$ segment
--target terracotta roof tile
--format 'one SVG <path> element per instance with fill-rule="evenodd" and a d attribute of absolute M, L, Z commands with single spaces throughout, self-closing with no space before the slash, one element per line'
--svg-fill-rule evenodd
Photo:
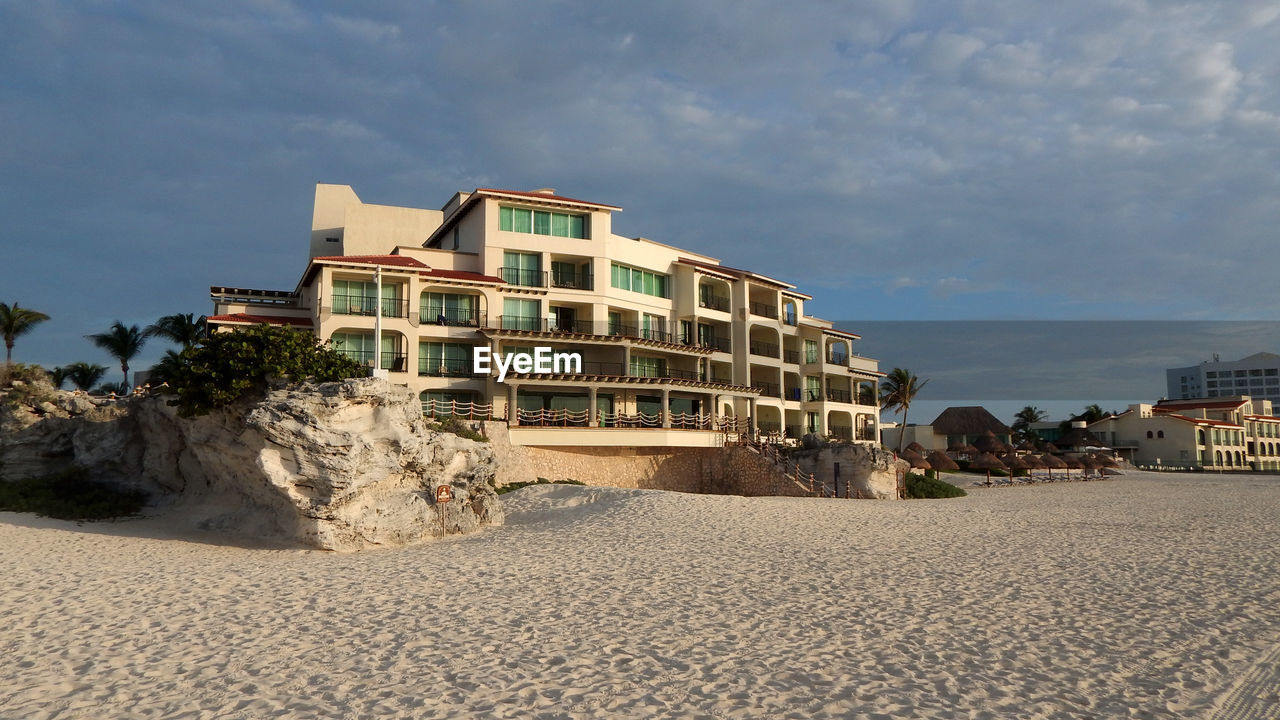
<path fill-rule="evenodd" d="M 207 318 L 207 322 L 221 323 L 267 324 L 274 325 L 286 325 L 306 327 L 310 327 L 314 324 L 310 318 L 290 316 L 273 316 L 239 313 L 228 314 L 211 316 Z"/>
<path fill-rule="evenodd" d="M 411 257 L 398 255 L 367 255 L 365 256 L 324 256 L 313 258 L 313 261 L 378 265 L 428 269 L 428 266 Z"/>

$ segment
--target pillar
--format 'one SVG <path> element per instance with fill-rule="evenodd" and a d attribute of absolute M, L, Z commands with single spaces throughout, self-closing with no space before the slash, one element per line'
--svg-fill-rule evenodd
<path fill-rule="evenodd" d="M 594 384 L 588 387 L 589 401 L 589 409 L 588 425 L 591 427 L 596 427 L 599 425 L 598 421 L 597 398 L 597 388 Z"/>
<path fill-rule="evenodd" d="M 507 411 L 508 425 L 511 426 L 517 425 L 517 385 L 513 383 L 507 384 Z"/>
<path fill-rule="evenodd" d="M 748 430 L 751 434 L 755 434 L 757 426 L 757 398 L 753 396 L 748 398 L 748 413 L 750 425 L 749 425 Z"/>
<path fill-rule="evenodd" d="M 671 429 L 671 416 L 669 404 L 669 396 L 670 390 L 664 387 L 662 390 L 662 427 L 665 429 Z"/>

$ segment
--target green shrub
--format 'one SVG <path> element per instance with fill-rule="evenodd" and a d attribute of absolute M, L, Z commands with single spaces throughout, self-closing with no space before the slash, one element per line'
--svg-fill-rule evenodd
<path fill-rule="evenodd" d="M 923 475 L 912 473 L 906 477 L 906 497 L 910 499 L 947 498 L 967 496 L 964 490 L 938 479 L 927 477 Z"/>
<path fill-rule="evenodd" d="M 265 393 L 268 383 L 275 380 L 331 382 L 356 377 L 368 377 L 368 367 L 336 351 L 307 331 L 260 325 L 236 331 L 216 333 L 182 352 L 170 370 L 168 391 L 178 396 L 174 403 L 183 417 L 199 415 L 229 405 L 250 392 Z"/>
<path fill-rule="evenodd" d="M 451 433 L 467 439 L 479 442 L 489 442 L 489 438 L 474 430 L 462 420 L 456 417 L 450 416 L 438 422 L 428 421 L 428 428 L 435 431 Z"/>
<path fill-rule="evenodd" d="M 91 480 L 84 469 L 74 467 L 59 473 L 12 482 L 0 482 L 0 510 L 32 513 L 53 518 L 69 520 L 94 520 L 136 515 L 146 503 L 147 495 L 140 491 L 119 489 L 107 484 Z"/>
<path fill-rule="evenodd" d="M 578 481 L 569 479 L 553 481 L 540 477 L 535 481 L 511 483 L 496 490 L 499 495 L 508 493 L 526 487 L 535 485 L 558 484 L 585 486 L 585 483 Z"/>

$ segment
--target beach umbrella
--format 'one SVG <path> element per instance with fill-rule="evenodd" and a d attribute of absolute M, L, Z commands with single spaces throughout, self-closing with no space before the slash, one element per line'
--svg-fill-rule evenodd
<path fill-rule="evenodd" d="M 1003 451 L 1003 443 L 1001 443 L 992 431 L 987 430 L 973 442 L 973 446 L 981 453 L 993 453 Z"/>
<path fill-rule="evenodd" d="M 939 451 L 934 451 L 924 458 L 931 465 L 934 470 L 959 470 L 958 464 L 944 453 Z"/>
<path fill-rule="evenodd" d="M 1086 454 L 1079 457 L 1085 479 L 1088 479 L 1089 471 L 1094 470 L 1098 470 L 1101 466 L 1100 462 L 1092 455 Z"/>
<path fill-rule="evenodd" d="M 914 441 L 905 447 L 906 450 L 910 450 L 920 454 L 921 454 L 922 458 L 925 451 L 924 445 L 923 447 L 919 442 Z"/>
<path fill-rule="evenodd" d="M 1084 467 L 1082 461 L 1077 457 L 1064 457 L 1063 461 L 1068 469 L 1068 480 L 1071 476 L 1070 470 L 1075 469 L 1081 469 Z"/>
<path fill-rule="evenodd" d="M 1034 477 L 1030 472 L 1030 470 L 1041 469 L 1047 468 L 1045 464 L 1041 459 L 1032 453 L 1021 458 L 1021 461 L 1028 467 L 1028 477 L 1034 479 Z"/>
<path fill-rule="evenodd" d="M 918 452 L 911 450 L 906 450 L 900 455 L 900 459 L 908 462 L 913 469 L 931 469 L 932 467 Z"/>
<path fill-rule="evenodd" d="M 1055 445 L 1051 442 L 1046 442 L 1040 447 L 1041 451 L 1045 453 L 1056 454 L 1060 454 L 1061 450 Z"/>
<path fill-rule="evenodd" d="M 1017 446 L 1016 450 L 1027 452 L 1033 452 L 1037 449 L 1035 443 L 1030 440 L 1026 440 Z"/>
<path fill-rule="evenodd" d="M 1067 468 L 1066 463 L 1062 460 L 1055 456 L 1050 454 L 1044 454 L 1039 457 L 1040 460 L 1049 471 L 1049 478 L 1052 482 L 1053 476 L 1052 471 L 1055 469 L 1063 469 Z"/>
<path fill-rule="evenodd" d="M 1010 477 L 1012 480 L 1015 470 L 1029 470 L 1029 465 L 1020 458 L 1011 453 L 1002 457 L 1001 460 L 1010 471 Z"/>
<path fill-rule="evenodd" d="M 1111 454 L 1100 453 L 1095 456 L 1103 468 L 1119 468 L 1119 463 Z"/>
<path fill-rule="evenodd" d="M 970 469 L 987 470 L 987 485 L 991 484 L 990 471 L 994 469 L 1007 469 L 1004 463 L 993 454 L 985 452 L 981 454 L 970 463 Z"/>

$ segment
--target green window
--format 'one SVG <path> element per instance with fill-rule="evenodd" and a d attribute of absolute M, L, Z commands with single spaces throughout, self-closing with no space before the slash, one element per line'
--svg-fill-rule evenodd
<path fill-rule="evenodd" d="M 804 359 L 805 363 L 814 363 L 818 362 L 818 342 L 811 340 L 804 340 Z"/>
<path fill-rule="evenodd" d="M 540 301 L 508 298 L 504 298 L 503 305 L 502 328 L 506 329 L 527 330 L 537 330 L 541 329 Z"/>
<path fill-rule="evenodd" d="M 821 378 L 816 376 L 806 376 L 806 395 L 805 399 L 808 401 L 818 401 L 822 399 L 821 384 Z"/>
<path fill-rule="evenodd" d="M 611 287 L 638 292 L 657 297 L 669 298 L 669 278 L 665 275 L 614 263 L 611 268 Z"/>
<path fill-rule="evenodd" d="M 622 317 L 620 312 L 609 311 L 608 316 L 608 331 L 609 335 L 618 335 L 622 334 Z"/>
<path fill-rule="evenodd" d="M 537 253 L 525 253 L 506 251 L 504 255 L 503 266 L 501 270 L 504 282 L 514 285 L 532 287 L 543 287 L 545 283 L 542 277 L 541 268 L 541 255 Z"/>
<path fill-rule="evenodd" d="M 456 413 L 467 415 L 470 409 L 469 404 L 475 401 L 475 395 L 468 391 L 427 390 L 420 393 L 419 397 L 422 405 L 422 410 L 425 415 L 440 416 L 446 416 Z"/>
<path fill-rule="evenodd" d="M 331 346 L 337 351 L 359 362 L 369 365 L 373 365 L 375 350 L 373 333 L 334 333 L 330 339 Z M 405 370 L 403 358 L 397 358 L 397 343 L 395 334 L 384 333 L 382 340 L 382 368 L 398 372 Z"/>
<path fill-rule="evenodd" d="M 374 315 L 376 311 L 377 282 L 342 280 L 334 280 L 333 285 L 332 305 L 334 314 Z M 399 301 L 399 284 L 384 282 L 382 288 L 382 315 L 394 317 L 404 317 Z"/>
<path fill-rule="evenodd" d="M 424 323 L 437 323 L 442 314 L 445 318 L 448 325 L 475 326 L 478 322 L 477 312 L 478 306 L 478 296 L 444 293 L 425 292 L 421 294 L 420 307 L 420 321 Z"/>
<path fill-rule="evenodd" d="M 500 221 L 500 230 L 541 235 L 586 239 L 587 235 L 587 219 L 585 215 L 572 214 L 516 208 L 503 206 L 499 209 Z"/>
<path fill-rule="evenodd" d="M 455 343 L 421 342 L 419 346 L 419 364 L 418 371 L 419 375 L 440 376 L 455 376 L 470 375 L 472 364 L 471 356 L 472 348 L 468 345 Z"/>
<path fill-rule="evenodd" d="M 665 359 L 661 358 L 632 355 L 630 359 L 630 375 L 636 377 L 666 377 L 666 364 Z"/>

